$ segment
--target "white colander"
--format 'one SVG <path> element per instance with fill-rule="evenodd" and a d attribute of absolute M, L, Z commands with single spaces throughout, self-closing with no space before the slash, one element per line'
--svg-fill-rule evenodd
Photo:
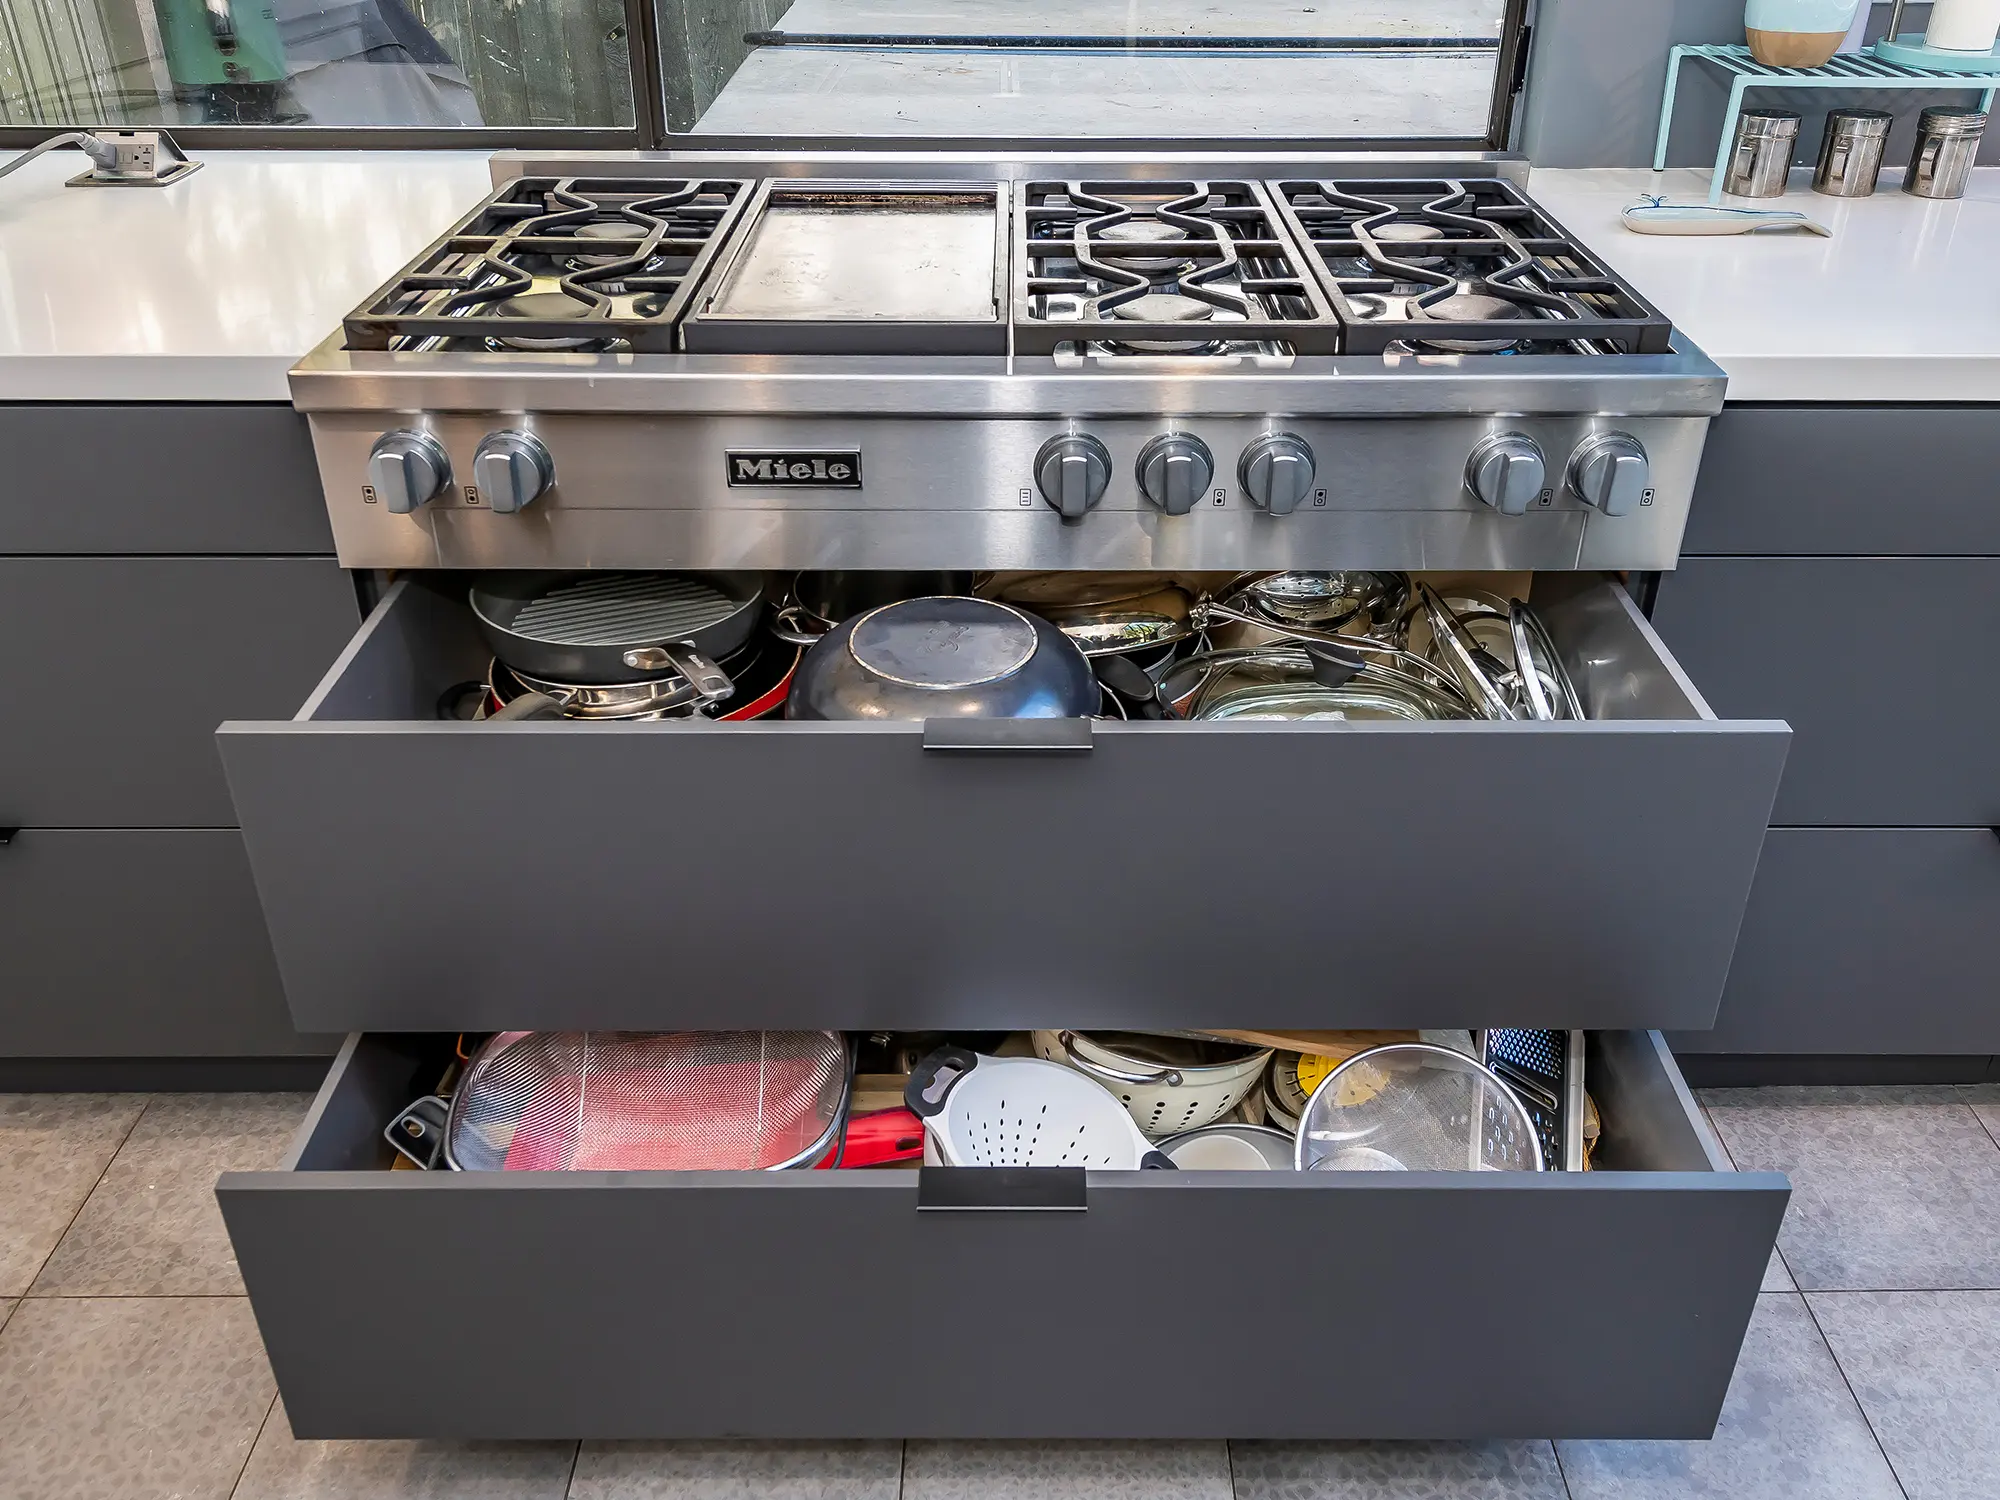
<path fill-rule="evenodd" d="M 976 1054 L 964 1048 L 944 1047 L 928 1055 L 914 1067 L 905 1094 L 906 1104 L 925 1121 L 925 1161 L 950 1166 L 1068 1166 L 1101 1169 L 1171 1168 L 1173 1163 L 1144 1137 L 1123 1104 L 1105 1088 L 1074 1069 L 1037 1058 L 1002 1058 Z"/>

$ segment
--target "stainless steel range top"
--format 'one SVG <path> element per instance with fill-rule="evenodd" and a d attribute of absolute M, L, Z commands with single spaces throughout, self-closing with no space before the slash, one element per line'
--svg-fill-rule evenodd
<path fill-rule="evenodd" d="M 295 403 L 309 415 L 341 561 L 352 567 L 1612 568 L 1672 567 L 1722 372 L 1522 191 L 1520 161 L 1481 155 L 996 161 L 916 154 L 873 158 L 515 157 L 496 161 L 496 194 L 377 292 L 291 374 Z"/>

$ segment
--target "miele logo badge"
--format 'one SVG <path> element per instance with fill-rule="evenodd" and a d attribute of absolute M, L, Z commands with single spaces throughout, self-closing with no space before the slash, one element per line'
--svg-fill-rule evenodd
<path fill-rule="evenodd" d="M 860 455 L 858 450 L 837 451 L 730 452 L 726 454 L 728 482 L 731 486 L 862 488 Z"/>

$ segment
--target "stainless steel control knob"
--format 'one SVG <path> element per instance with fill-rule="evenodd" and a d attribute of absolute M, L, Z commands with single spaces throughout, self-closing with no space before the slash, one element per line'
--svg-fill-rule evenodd
<path fill-rule="evenodd" d="M 474 457 L 474 480 L 488 507 L 497 514 L 516 514 L 547 492 L 554 480 L 554 463 L 548 449 L 535 435 L 517 429 L 488 434 L 479 444 Z"/>
<path fill-rule="evenodd" d="M 1521 516 L 1536 502 L 1546 484 L 1547 468 L 1544 452 L 1532 438 L 1516 431 L 1485 436 L 1474 448 L 1466 469 L 1466 484 L 1476 497 L 1503 515 Z"/>
<path fill-rule="evenodd" d="M 428 433 L 412 428 L 385 433 L 373 446 L 367 466 L 369 481 L 379 501 L 393 514 L 410 514 L 447 491 L 453 482 L 449 458 L 442 445 Z"/>
<path fill-rule="evenodd" d="M 1034 475 L 1043 498 L 1068 521 L 1079 520 L 1104 497 L 1112 476 L 1112 458 L 1102 442 L 1087 434 L 1069 434 L 1050 439 L 1038 452 Z"/>
<path fill-rule="evenodd" d="M 1275 515 L 1290 514 L 1311 492 L 1316 467 L 1311 446 L 1295 434 L 1271 432 L 1255 440 L 1243 450 L 1238 466 L 1239 484 L 1251 502 Z"/>
<path fill-rule="evenodd" d="M 1214 475 L 1213 457 L 1205 442 L 1188 434 L 1165 434 L 1149 440 L 1137 458 L 1137 480 L 1144 497 L 1168 515 L 1187 515 L 1204 495 Z"/>
<path fill-rule="evenodd" d="M 1568 472 L 1569 487 L 1585 502 L 1611 517 L 1627 515 L 1637 509 L 1651 494 L 1649 459 L 1641 442 L 1627 434 L 1612 432 L 1589 437 L 1572 455 Z"/>

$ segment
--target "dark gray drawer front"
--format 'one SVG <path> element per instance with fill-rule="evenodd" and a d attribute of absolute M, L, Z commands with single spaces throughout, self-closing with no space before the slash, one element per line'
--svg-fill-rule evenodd
<path fill-rule="evenodd" d="M 310 1029 L 1125 1026 L 1706 1025 L 1712 1020 L 1784 753 L 1784 726 L 1701 722 L 1612 587 L 1547 612 L 1553 628 L 1603 646 L 1585 681 L 1612 715 L 1677 701 L 1688 718 L 1549 725 L 1098 724 L 1089 753 L 965 754 L 926 751 L 922 724 L 466 724 L 406 719 L 485 665 L 470 640 L 451 658 L 457 603 L 414 584 L 390 596 L 298 723 L 225 725 L 219 739 L 296 1020 Z"/>
<path fill-rule="evenodd" d="M 215 724 L 230 716 L 291 712 L 353 630 L 359 614 L 351 581 L 330 558 L 0 558 L 0 758 L 0 826 L 81 827 L 227 827 L 236 820 L 212 741 Z"/>
<path fill-rule="evenodd" d="M 1890 830 L 1778 828 L 1767 839 L 1715 1030 L 1675 1035 L 1675 1048 L 1703 1052 L 1869 1054 L 2000 1054 L 2000 1008 L 1994 1001 L 1995 974 L 2000 974 L 2000 839 L 1987 829 Z"/>
<path fill-rule="evenodd" d="M 217 1193 L 295 1433 L 304 1438 L 425 1437 L 1706 1437 L 1713 1428 L 1789 1191 L 1783 1177 L 1724 1171 L 1656 1034 L 1593 1037 L 1591 1080 L 1606 1122 L 1599 1173 L 1574 1174 L 1091 1173 L 1084 1212 L 918 1212 L 915 1172 L 426 1174 L 382 1171 L 381 1123 L 434 1077 L 443 1051 L 408 1040 L 356 1037 L 323 1090 L 291 1171 L 225 1175 Z M 1284 1337 L 1248 1337 L 1244 1319 L 1218 1315 L 1291 1262 L 1311 1265 L 1271 1305 Z M 1527 1333 L 1520 1288 L 1549 1287 L 1552 1266 L 1602 1266 L 1569 1294 L 1537 1298 Z M 1497 1380 L 1491 1361 L 1441 1356 L 1459 1349 L 1525 1350 Z M 1332 1340 L 1371 1351 L 1368 1360 L 1326 1360 Z"/>
<path fill-rule="evenodd" d="M 0 407 L 0 449 L 9 455 L 0 514 L 0 554 L 271 553 L 333 554 L 334 548 L 306 421 L 288 406 L 63 405 Z"/>
<path fill-rule="evenodd" d="M 1992 407 L 1811 407 L 1729 407 L 1711 425 L 1682 554 L 1809 554 L 2000 555 L 2000 412 Z"/>
<path fill-rule="evenodd" d="M 260 1057 L 331 1052 L 333 1039 L 299 1037 L 290 1022 L 240 838 L 233 830 L 30 830 L 17 833 L 0 851 L 0 954 L 4 954 L 5 978 L 0 984 L 0 1055 L 12 1057 Z"/>
<path fill-rule="evenodd" d="M 1782 716 L 1797 733 L 1773 815 L 1774 823 L 1957 826 L 2000 824 L 2000 693 L 1994 692 L 1994 643 L 2000 640 L 2000 559 L 1690 559 L 1662 581 L 1654 616 L 1656 628 L 1715 710 L 1724 717 Z"/>

